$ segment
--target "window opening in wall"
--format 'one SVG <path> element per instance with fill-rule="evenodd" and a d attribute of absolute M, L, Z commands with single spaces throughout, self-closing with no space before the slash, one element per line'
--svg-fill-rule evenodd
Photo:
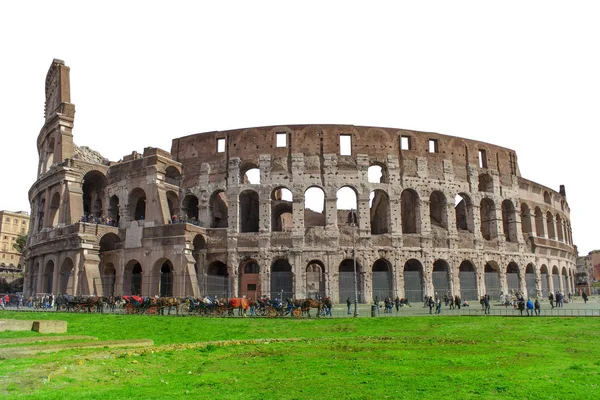
<path fill-rule="evenodd" d="M 411 150 L 411 141 L 409 136 L 401 136 L 401 150 Z"/>
<path fill-rule="evenodd" d="M 217 151 L 218 153 L 222 153 L 225 152 L 225 140 L 224 138 L 221 138 L 217 139 Z"/>
<path fill-rule="evenodd" d="M 373 165 L 368 168 L 368 182 L 371 183 L 385 183 L 387 179 L 384 176 L 384 171 L 381 165 Z"/>
<path fill-rule="evenodd" d="M 243 177 L 243 183 L 246 184 L 260 184 L 260 170 L 257 168 L 252 168 L 245 172 L 245 173 Z"/>
<path fill-rule="evenodd" d="M 340 134 L 340 155 L 351 155 L 351 135 L 342 134 L 341 136 Z"/>
<path fill-rule="evenodd" d="M 481 150 L 480 148 L 479 153 L 479 167 L 482 168 L 487 168 L 487 157 L 486 150 Z"/>
<path fill-rule="evenodd" d="M 287 147 L 287 133 L 283 132 L 280 132 L 276 133 L 276 147 L 280 148 L 281 147 Z"/>
<path fill-rule="evenodd" d="M 436 139 L 429 139 L 429 145 L 428 149 L 430 153 L 438 153 L 439 149 L 438 148 L 438 140 Z"/>

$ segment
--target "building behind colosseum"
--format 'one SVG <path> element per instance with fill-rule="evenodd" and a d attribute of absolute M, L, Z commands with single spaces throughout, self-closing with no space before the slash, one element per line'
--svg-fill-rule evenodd
<path fill-rule="evenodd" d="M 302 125 L 262 127 L 196 134 L 172 140 L 171 152 L 150 147 L 112 163 L 89 149 L 75 146 L 72 134 L 75 110 L 70 98 L 69 68 L 55 59 L 47 73 L 45 123 L 36 141 L 39 153 L 38 178 L 29 191 L 32 218 L 27 255 L 26 293 L 61 293 L 101 295 L 256 296 L 286 297 L 331 296 L 335 302 L 354 297 L 354 249 L 360 302 L 397 295 L 417 302 L 427 295 L 450 293 L 472 300 L 486 293 L 494 297 L 514 290 L 541 297 L 552 291 L 573 292 L 576 252 L 572 242 L 569 208 L 563 188 L 558 192 L 522 177 L 514 150 L 468 139 L 412 130 L 344 125 Z"/>

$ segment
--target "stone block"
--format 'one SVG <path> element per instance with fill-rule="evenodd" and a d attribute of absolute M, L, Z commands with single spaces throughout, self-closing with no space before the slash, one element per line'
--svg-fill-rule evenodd
<path fill-rule="evenodd" d="M 9 331 L 32 331 L 33 321 L 31 320 L 22 320 L 0 319 L 0 332 Z"/>
<path fill-rule="evenodd" d="M 34 321 L 33 324 L 32 330 L 41 333 L 67 333 L 67 323 L 68 322 L 64 321 L 44 320 L 42 321 Z"/>

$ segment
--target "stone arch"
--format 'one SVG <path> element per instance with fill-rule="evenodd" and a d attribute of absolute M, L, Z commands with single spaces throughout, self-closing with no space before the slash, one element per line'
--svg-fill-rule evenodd
<path fill-rule="evenodd" d="M 293 287 L 294 285 L 294 276 L 291 264 L 287 259 L 280 258 L 274 261 L 271 266 L 271 282 L 270 297 L 273 299 L 277 298 L 283 300 L 294 297 Z"/>
<path fill-rule="evenodd" d="M 54 228 L 58 226 L 59 222 L 59 212 L 61 204 L 61 201 L 60 194 L 57 192 L 52 196 L 49 208 L 50 213 L 49 215 L 50 223 L 50 227 Z"/>
<path fill-rule="evenodd" d="M 45 293 L 52 293 L 53 287 L 53 281 L 55 265 L 53 260 L 48 260 L 44 268 L 43 278 L 42 283 L 42 291 Z"/>
<path fill-rule="evenodd" d="M 533 232 L 531 221 L 531 211 L 529 207 L 526 203 L 522 203 L 521 206 L 521 229 L 522 233 L 526 235 L 532 232 Z"/>
<path fill-rule="evenodd" d="M 554 225 L 554 218 L 551 212 L 549 210 L 546 214 L 546 218 L 548 237 L 550 239 L 556 239 L 556 235 Z"/>
<path fill-rule="evenodd" d="M 179 186 L 181 181 L 182 175 L 179 169 L 174 166 L 168 166 L 165 171 L 165 182 L 172 185 Z"/>
<path fill-rule="evenodd" d="M 86 215 L 91 215 L 97 218 L 103 217 L 102 199 L 104 198 L 104 194 L 108 181 L 104 173 L 97 170 L 91 170 L 84 175 L 82 182 L 82 190 L 83 212 Z"/>
<path fill-rule="evenodd" d="M 480 210 L 481 232 L 482 235 L 485 240 L 490 240 L 496 237 L 496 212 L 494 202 L 489 198 L 482 198 L 480 205 Z"/>
<path fill-rule="evenodd" d="M 228 298 L 230 293 L 229 286 L 229 275 L 226 264 L 220 261 L 212 261 L 207 268 L 207 276 L 205 294 L 214 298 Z"/>
<path fill-rule="evenodd" d="M 114 195 L 110 197 L 109 201 L 108 216 L 114 221 L 114 225 L 117 226 L 120 220 L 120 210 L 119 197 L 116 195 Z"/>
<path fill-rule="evenodd" d="M 506 273 L 507 289 L 510 294 L 515 294 L 521 292 L 520 277 L 519 270 L 519 266 L 512 260 L 507 266 Z"/>
<path fill-rule="evenodd" d="M 525 281 L 527 293 L 528 298 L 532 298 L 537 297 L 537 291 L 536 278 L 535 267 L 533 263 L 529 263 L 526 267 L 525 272 Z"/>
<path fill-rule="evenodd" d="M 456 226 L 459 231 L 467 231 L 473 233 L 473 204 L 471 198 L 465 193 L 460 193 L 455 196 L 455 206 Z"/>
<path fill-rule="evenodd" d="M 152 281 L 153 290 L 148 294 L 153 295 L 158 295 L 161 297 L 173 297 L 174 291 L 175 271 L 172 262 L 166 258 L 161 258 L 155 262 L 152 275 Z"/>
<path fill-rule="evenodd" d="M 371 234 L 376 235 L 389 233 L 391 232 L 390 225 L 390 205 L 389 198 L 386 192 L 379 189 L 377 189 L 371 192 L 370 209 L 370 216 Z"/>
<path fill-rule="evenodd" d="M 305 191 L 304 196 L 305 199 L 304 204 L 304 219 L 306 228 L 326 225 L 325 200 L 325 193 L 321 187 L 317 186 L 311 186 Z"/>
<path fill-rule="evenodd" d="M 488 261 L 485 265 L 484 270 L 484 274 L 486 289 L 486 294 L 490 296 L 490 298 L 499 298 L 503 292 L 500 275 L 501 273 L 500 269 L 498 265 L 495 261 Z"/>
<path fill-rule="evenodd" d="M 389 177 L 387 168 L 384 163 L 376 162 L 372 162 L 367 171 L 368 177 L 368 183 L 389 183 Z"/>
<path fill-rule="evenodd" d="M 431 193 L 430 198 L 430 202 L 429 206 L 430 210 L 430 222 L 432 227 L 435 226 L 445 229 L 449 228 L 448 227 L 447 204 L 447 199 L 443 192 L 436 190 Z"/>
<path fill-rule="evenodd" d="M 544 196 L 544 203 L 549 204 L 550 206 L 551 202 L 551 197 L 549 192 L 548 191 L 544 191 L 543 198 Z"/>
<path fill-rule="evenodd" d="M 563 227 L 563 223 L 562 219 L 559 214 L 556 214 L 556 231 L 557 235 L 556 236 L 558 241 L 564 242 Z"/>
<path fill-rule="evenodd" d="M 116 273 L 116 269 L 112 263 L 107 263 L 103 268 L 101 272 L 101 280 L 102 292 L 104 296 L 114 296 L 115 294 Z"/>
<path fill-rule="evenodd" d="M 552 282 L 552 289 L 554 293 L 555 293 L 560 290 L 560 275 L 558 267 L 555 264 L 552 268 L 552 278 L 551 276 Z"/>
<path fill-rule="evenodd" d="M 260 170 L 257 164 L 251 162 L 243 163 L 240 169 L 240 182 L 243 184 L 260 184 Z"/>
<path fill-rule="evenodd" d="M 517 236 L 517 224 L 516 213 L 514 205 L 512 201 L 507 199 L 502 202 L 502 211 L 503 231 L 506 241 L 514 243 L 518 241 Z"/>
<path fill-rule="evenodd" d="M 50 168 L 54 163 L 55 141 L 54 137 L 50 137 L 50 138 L 46 140 L 45 157 L 45 163 L 43 172 L 47 172 Z"/>
<path fill-rule="evenodd" d="M 542 297 L 545 298 L 549 295 L 550 291 L 550 280 L 551 278 L 549 274 L 548 268 L 546 265 L 542 265 L 540 269 L 541 288 L 542 290 Z"/>
<path fill-rule="evenodd" d="M 99 242 L 100 252 L 101 253 L 109 251 L 117 250 L 122 248 L 122 242 L 120 238 L 117 234 L 113 233 L 105 233 L 101 238 Z"/>
<path fill-rule="evenodd" d="M 441 297 L 445 294 L 451 295 L 452 293 L 450 282 L 450 267 L 447 261 L 442 259 L 439 259 L 434 262 L 433 266 L 432 279 L 434 292 L 435 296 L 439 296 Z"/>
<path fill-rule="evenodd" d="M 146 215 L 146 194 L 144 190 L 138 187 L 129 192 L 128 203 L 128 211 L 130 216 L 134 220 L 144 220 Z"/>
<path fill-rule="evenodd" d="M 209 201 L 209 209 L 211 217 L 211 228 L 228 228 L 228 203 L 226 194 L 224 190 L 218 190 L 213 193 Z"/>
<path fill-rule="evenodd" d="M 467 260 L 463 260 L 459 267 L 460 295 L 462 300 L 478 300 L 477 280 L 476 269 L 474 265 L 471 261 Z"/>
<path fill-rule="evenodd" d="M 478 180 L 478 191 L 483 192 L 489 192 L 489 193 L 493 192 L 493 181 L 492 177 L 488 174 L 484 173 L 479 175 Z"/>
<path fill-rule="evenodd" d="M 44 228 L 45 210 L 46 199 L 45 198 L 41 198 L 39 205 L 38 212 L 38 223 L 37 227 L 38 231 L 42 230 Z"/>
<path fill-rule="evenodd" d="M 536 206 L 535 211 L 535 220 L 536 236 L 539 237 L 544 237 L 545 233 L 544 222 L 544 216 L 540 208 Z"/>
<path fill-rule="evenodd" d="M 406 189 L 402 191 L 401 198 L 402 233 L 419 233 L 420 229 L 419 223 L 420 207 L 420 202 L 419 197 L 416 191 L 412 189 Z"/>
<path fill-rule="evenodd" d="M 168 219 L 173 220 L 173 216 L 178 216 L 180 212 L 179 205 L 179 198 L 178 194 L 173 191 L 167 191 L 166 193 L 167 203 L 169 211 Z"/>
<path fill-rule="evenodd" d="M 372 278 L 373 298 L 378 297 L 381 301 L 388 297 L 392 299 L 394 298 L 393 269 L 391 264 L 386 258 L 380 258 L 373 263 L 372 270 Z"/>
<path fill-rule="evenodd" d="M 410 302 L 421 303 L 424 299 L 425 294 L 424 271 L 421 262 L 415 259 L 409 259 L 404 265 L 403 271 L 405 298 Z"/>
<path fill-rule="evenodd" d="M 348 185 L 344 185 L 337 190 L 336 195 L 336 210 L 357 210 L 358 206 L 358 193 L 356 189 L 352 186 Z M 347 212 L 343 214 L 347 217 Z M 344 217 L 344 222 L 346 219 Z"/>
<path fill-rule="evenodd" d="M 560 276 L 560 278 L 562 285 L 562 290 L 563 294 L 567 294 L 569 292 L 569 288 L 567 280 L 567 277 L 568 275 L 566 267 L 563 266 Z"/>
<path fill-rule="evenodd" d="M 354 268 L 354 259 L 344 259 L 339 266 L 339 298 L 341 302 L 349 297 L 352 301 L 355 297 L 355 286 L 354 281 L 355 277 Z M 358 302 L 362 302 L 363 295 L 362 288 L 362 267 L 357 259 L 356 264 L 356 283 Z"/>
<path fill-rule="evenodd" d="M 239 228 L 241 233 L 252 232 L 259 232 L 259 221 L 260 213 L 259 196 L 257 192 L 253 190 L 244 190 L 239 197 L 239 214 L 240 224 Z"/>
<path fill-rule="evenodd" d="M 278 187 L 271 192 L 271 211 L 272 221 L 271 225 L 272 231 L 283 232 L 290 232 L 293 228 L 293 196 L 291 191 L 285 187 Z"/>
<path fill-rule="evenodd" d="M 181 210 L 183 214 L 187 219 L 192 220 L 192 223 L 196 222 L 199 217 L 199 201 L 197 197 L 192 194 L 187 194 L 183 199 L 182 203 Z"/>
<path fill-rule="evenodd" d="M 123 295 L 142 295 L 144 291 L 143 290 L 143 269 L 141 264 L 137 260 L 133 259 L 125 264 L 124 272 Z"/>
<path fill-rule="evenodd" d="M 73 262 L 71 258 L 68 257 L 63 260 L 60 270 L 59 275 L 59 283 L 58 294 L 74 294 L 74 276 L 75 267 Z"/>
<path fill-rule="evenodd" d="M 204 267 L 206 259 L 206 250 L 207 246 L 205 237 L 201 234 L 196 234 L 192 242 L 193 249 L 192 251 L 192 255 L 195 261 L 194 267 L 198 284 L 205 292 L 206 295 L 206 286 L 204 283 L 207 277 L 205 274 L 206 271 Z"/>
<path fill-rule="evenodd" d="M 250 258 L 241 262 L 239 266 L 239 296 L 251 299 L 256 299 L 261 296 L 260 285 L 260 267 L 258 263 L 255 259 Z"/>
<path fill-rule="evenodd" d="M 325 298 L 325 266 L 323 262 L 319 260 L 311 260 L 306 267 L 306 287 L 307 297 L 312 298 Z"/>

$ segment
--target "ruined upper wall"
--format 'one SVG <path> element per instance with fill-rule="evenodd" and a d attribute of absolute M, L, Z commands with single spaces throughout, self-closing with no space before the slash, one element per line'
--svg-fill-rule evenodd
<path fill-rule="evenodd" d="M 202 163 L 210 163 L 212 175 L 226 174 L 227 163 L 230 158 L 239 157 L 242 163 L 257 163 L 260 154 L 270 154 L 274 159 L 290 157 L 295 153 L 300 153 L 307 157 L 321 157 L 326 154 L 336 154 L 341 161 L 340 165 L 353 166 L 357 155 L 366 155 L 371 163 L 379 162 L 385 163 L 389 154 L 400 160 L 404 176 L 417 176 L 417 159 L 425 156 L 428 160 L 430 178 L 443 178 L 443 160 L 451 160 L 455 176 L 466 179 L 468 167 L 479 168 L 479 150 L 485 150 L 485 169 L 498 171 L 501 183 L 508 186 L 512 184 L 512 176 L 519 176 L 516 154 L 513 150 L 483 142 L 435 133 L 391 128 L 367 127 L 348 125 L 291 125 L 289 126 L 274 126 L 202 133 L 179 138 L 173 140 L 171 152 L 175 160 L 184 164 L 186 178 L 196 179 Z M 351 156 L 340 155 L 340 135 L 350 135 L 352 144 Z M 287 133 L 287 147 L 276 147 L 276 137 L 278 133 Z M 217 143 L 220 138 L 225 140 L 225 150 L 221 153 L 217 151 Z M 402 149 L 402 137 L 406 138 L 409 148 Z M 430 152 L 430 141 L 435 141 L 436 152 Z"/>

